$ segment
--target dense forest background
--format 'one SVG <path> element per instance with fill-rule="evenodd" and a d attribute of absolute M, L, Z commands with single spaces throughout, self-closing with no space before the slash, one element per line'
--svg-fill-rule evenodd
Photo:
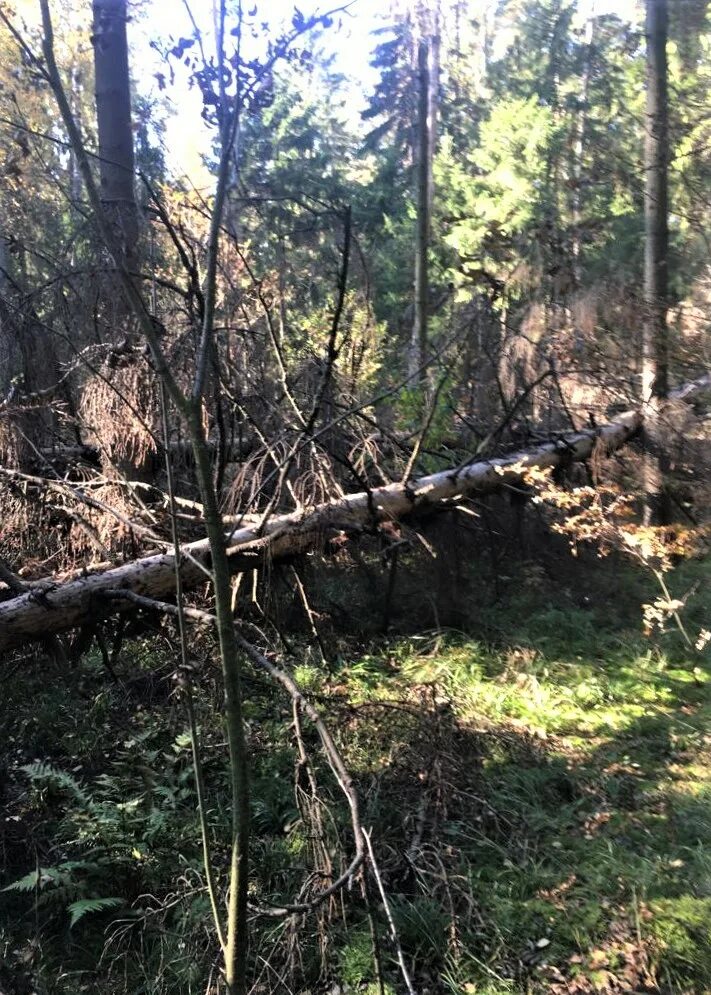
<path fill-rule="evenodd" d="M 0 718 L 5 749 L 0 759 L 0 991 L 4 993 L 481 993 L 702 993 L 711 991 L 711 836 L 708 540 L 711 275 L 711 15 L 706 0 L 437 0 L 315 9 L 225 2 L 179 6 L 121 0 L 2 2 L 0 17 Z"/>

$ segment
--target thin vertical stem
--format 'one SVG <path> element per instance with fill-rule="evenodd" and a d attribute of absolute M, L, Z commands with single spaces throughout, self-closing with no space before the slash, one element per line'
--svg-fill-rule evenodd
<path fill-rule="evenodd" d="M 417 209 L 415 241 L 414 316 L 410 354 L 410 373 L 414 372 L 425 365 L 427 349 L 428 329 L 428 254 L 430 219 L 430 183 L 429 176 L 431 165 L 429 118 L 430 106 L 429 45 L 423 38 L 419 43 L 418 50 L 417 84 L 418 92 L 417 131 L 417 176 L 416 197 Z M 422 378 L 423 386 L 426 378 L 426 372 Z"/>

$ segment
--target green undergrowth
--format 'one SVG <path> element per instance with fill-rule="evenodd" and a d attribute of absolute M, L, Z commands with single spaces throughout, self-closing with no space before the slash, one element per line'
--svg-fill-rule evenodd
<path fill-rule="evenodd" d="M 548 583 L 532 568 L 500 603 L 479 613 L 472 633 L 438 631 L 385 641 L 350 655 L 346 636 L 329 667 L 303 663 L 309 655 L 295 651 L 288 665 L 323 713 L 354 777 L 403 955 L 418 992 L 476 995 L 653 992 L 680 995 L 711 992 L 711 677 L 708 658 L 689 651 L 678 631 L 647 640 L 641 633 L 639 605 L 646 593 L 635 577 L 608 575 L 584 592 Z M 68 676 L 49 661 L 31 664 L 7 683 L 0 710 L 7 746 L 2 768 L 4 891 L 0 895 L 1 989 L 17 993 L 185 993 L 214 991 L 215 944 L 205 892 L 184 708 L 171 676 L 171 653 L 147 639 L 126 649 L 118 686 L 108 680 L 99 657 L 91 654 Z M 313 869 L 344 866 L 353 850 L 347 811 L 310 725 L 304 724 L 304 741 L 320 791 L 317 800 L 295 756 L 291 706 L 259 673 L 247 670 L 245 686 L 253 788 L 252 901 L 286 901 L 320 880 Z M 313 916 L 295 921 L 255 920 L 252 954 L 254 992 L 381 993 L 372 947 L 375 932 L 387 995 L 404 991 L 386 914 L 371 878 L 367 903 L 359 883 Z M 206 643 L 195 695 L 207 784 L 210 832 L 219 877 L 227 866 L 229 810 L 215 650 Z M 705 563 L 689 564 L 678 583 L 696 592 L 685 616 L 692 632 L 710 617 Z"/>
<path fill-rule="evenodd" d="M 440 968 L 439 983 L 453 992 L 575 992 L 616 991 L 710 992 L 711 986 L 711 676 L 707 659 L 687 650 L 680 633 L 671 633 L 653 643 L 643 637 L 634 615 L 611 602 L 585 607 L 523 591 L 490 619 L 507 638 L 486 642 L 452 632 L 409 638 L 342 668 L 342 694 L 379 717 L 351 749 L 351 758 L 364 775 L 380 769 L 383 786 L 369 795 L 370 816 L 394 851 L 404 820 L 412 847 L 411 903 L 424 908 L 420 941 Z M 394 793 L 384 787 L 400 764 L 410 766 L 420 785 L 409 797 L 409 815 L 403 816 L 404 789 Z M 700 592 L 693 621 L 706 619 L 708 591 Z M 690 567 L 691 583 L 704 582 L 704 564 Z M 394 708 L 415 705 L 419 718 Z"/>

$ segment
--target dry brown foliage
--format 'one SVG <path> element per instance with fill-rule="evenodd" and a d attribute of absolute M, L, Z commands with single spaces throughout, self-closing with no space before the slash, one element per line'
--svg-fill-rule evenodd
<path fill-rule="evenodd" d="M 158 386 L 153 371 L 140 359 L 119 365 L 113 369 L 106 368 L 101 375 L 97 375 L 88 380 L 82 393 L 79 413 L 88 430 L 88 437 L 106 456 L 106 473 L 126 470 L 131 468 L 142 469 L 157 450 L 156 441 L 160 420 Z"/>

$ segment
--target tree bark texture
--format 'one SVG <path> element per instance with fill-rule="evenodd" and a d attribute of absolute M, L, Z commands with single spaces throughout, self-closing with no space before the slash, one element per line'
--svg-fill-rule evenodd
<path fill-rule="evenodd" d="M 644 285 L 644 311 L 642 353 L 642 402 L 645 407 L 645 438 L 647 452 L 645 462 L 645 521 L 662 522 L 669 520 L 669 500 L 664 488 L 664 479 L 668 461 L 664 454 L 663 435 L 663 408 L 668 395 L 668 333 L 667 328 L 668 278 L 668 79 L 666 50 L 668 29 L 667 0 L 646 0 L 646 122 L 644 156 L 645 179 L 644 200 L 645 230 Z"/>
<path fill-rule="evenodd" d="M 112 221 L 116 226 L 126 257 L 130 256 L 137 238 L 137 222 L 134 186 L 134 155 L 127 36 L 127 0 L 93 0 L 93 36 L 95 79 L 95 92 L 100 162 L 99 166 L 101 199 Z"/>

